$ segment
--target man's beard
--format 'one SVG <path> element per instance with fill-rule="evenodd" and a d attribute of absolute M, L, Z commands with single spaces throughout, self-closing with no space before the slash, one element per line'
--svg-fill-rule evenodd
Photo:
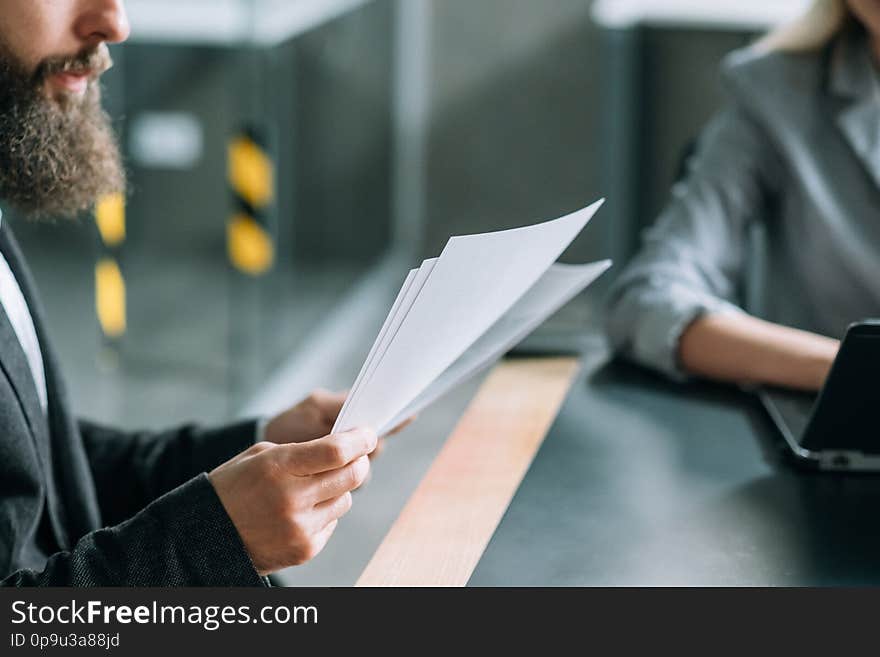
<path fill-rule="evenodd" d="M 50 74 L 66 70 L 81 70 L 90 67 L 100 70 L 108 66 L 106 51 L 97 50 L 69 59 L 44 62 L 33 76 L 28 74 L 0 42 L 0 197 L 29 217 L 38 218 L 71 217 L 92 207 L 101 196 L 125 190 L 125 176 L 118 145 L 108 115 L 101 109 L 99 84 L 93 79 L 83 97 L 50 97 L 45 90 L 45 81 Z"/>

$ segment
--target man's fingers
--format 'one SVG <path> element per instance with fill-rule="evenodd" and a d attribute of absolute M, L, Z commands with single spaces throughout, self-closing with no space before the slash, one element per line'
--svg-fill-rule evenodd
<path fill-rule="evenodd" d="M 338 521 L 334 519 L 300 546 L 296 549 L 296 557 L 292 561 L 297 565 L 305 563 L 313 559 L 323 550 L 336 528 Z"/>
<path fill-rule="evenodd" d="M 370 459 L 374 459 L 378 456 L 384 451 L 386 442 L 384 438 L 380 438 L 377 443 L 376 447 L 369 455 Z"/>
<path fill-rule="evenodd" d="M 285 465 L 291 474 L 299 476 L 307 476 L 337 470 L 368 454 L 375 449 L 377 441 L 376 433 L 367 429 L 355 429 L 344 433 L 333 434 L 314 440 L 302 443 L 285 445 L 280 447 L 284 452 Z"/>
<path fill-rule="evenodd" d="M 324 527 L 331 522 L 339 519 L 348 513 L 352 507 L 352 496 L 350 492 L 345 492 L 343 495 L 327 500 L 315 506 L 313 513 L 316 528 L 319 529 Z"/>
<path fill-rule="evenodd" d="M 312 558 L 321 552 L 331 537 L 338 524 L 338 520 L 333 520 L 312 539 Z"/>
<path fill-rule="evenodd" d="M 325 422 L 332 424 L 338 416 L 343 406 L 347 396 L 347 392 L 334 393 L 323 389 L 319 389 L 312 392 L 309 399 L 318 410 Z"/>
<path fill-rule="evenodd" d="M 365 483 L 370 471 L 370 464 L 368 456 L 362 456 L 352 463 L 340 469 L 319 474 L 313 477 L 310 486 L 310 499 L 316 504 L 341 496 L 348 492 L 355 490 Z"/>
<path fill-rule="evenodd" d="M 384 437 L 392 436 L 399 433 L 415 422 L 418 417 L 416 414 L 406 419 L 396 426 L 387 432 Z"/>

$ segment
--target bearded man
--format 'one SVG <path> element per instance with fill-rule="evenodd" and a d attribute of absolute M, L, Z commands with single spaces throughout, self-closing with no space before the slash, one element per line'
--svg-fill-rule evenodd
<path fill-rule="evenodd" d="M 0 578 L 2 585 L 96 586 L 265 585 L 268 573 L 309 560 L 320 551 L 352 503 L 351 492 L 364 482 L 378 438 L 367 428 L 328 436 L 344 398 L 320 391 L 271 420 L 252 420 L 213 430 L 189 426 L 158 433 L 127 433 L 77 420 L 71 409 L 31 276 L 9 226 L 0 216 Z M 0 201 L 33 218 L 71 216 L 92 207 L 99 195 L 125 190 L 125 178 L 118 148 L 108 118 L 101 108 L 99 78 L 111 65 L 108 45 L 125 41 L 130 31 L 122 0 L 2 0 L 0 7 Z"/>

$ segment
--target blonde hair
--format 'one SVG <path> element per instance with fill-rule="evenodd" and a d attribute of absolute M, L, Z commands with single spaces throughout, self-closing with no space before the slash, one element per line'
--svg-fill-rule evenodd
<path fill-rule="evenodd" d="M 850 16 L 850 12 L 846 4 L 846 0 L 814 0 L 807 11 L 795 20 L 777 27 L 754 44 L 755 49 L 766 51 L 803 52 L 820 49 L 843 28 Z"/>

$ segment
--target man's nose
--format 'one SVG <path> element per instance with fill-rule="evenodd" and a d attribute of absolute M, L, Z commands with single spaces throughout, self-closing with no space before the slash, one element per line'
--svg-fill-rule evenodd
<path fill-rule="evenodd" d="M 122 0 L 82 0 L 80 13 L 75 24 L 75 31 L 78 38 L 93 45 L 103 42 L 112 43 L 124 42 L 130 34 L 130 27 L 127 15 Z"/>

